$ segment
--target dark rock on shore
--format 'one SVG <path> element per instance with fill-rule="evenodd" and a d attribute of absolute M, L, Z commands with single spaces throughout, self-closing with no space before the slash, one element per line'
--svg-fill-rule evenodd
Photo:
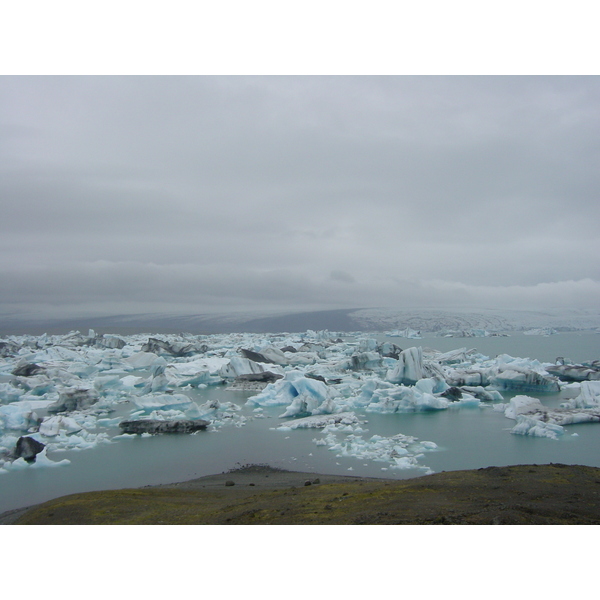
<path fill-rule="evenodd" d="M 119 425 L 123 432 L 129 434 L 137 434 L 148 433 L 152 434 L 171 433 L 190 433 L 201 430 L 205 430 L 210 423 L 204 420 L 180 420 L 166 421 L 146 419 L 142 420 L 123 421 Z"/>

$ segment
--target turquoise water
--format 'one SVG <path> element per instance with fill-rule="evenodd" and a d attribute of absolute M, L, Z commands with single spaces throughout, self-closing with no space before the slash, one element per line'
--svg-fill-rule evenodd
<path fill-rule="evenodd" d="M 283 407 L 264 409 L 265 418 L 259 418 L 244 402 L 252 393 L 228 392 L 219 386 L 198 392 L 199 402 L 214 397 L 224 402 L 235 402 L 248 420 L 244 426 L 227 425 L 215 432 L 208 431 L 186 436 L 160 436 L 145 438 L 123 439 L 88 450 L 48 453 L 54 462 L 68 457 L 70 464 L 51 468 L 27 469 L 0 474 L 0 512 L 41 502 L 62 495 L 78 492 L 169 483 L 221 472 L 249 463 L 265 463 L 292 470 L 401 479 L 423 475 L 424 469 L 394 470 L 386 463 L 348 457 L 339 457 L 325 446 L 318 446 L 313 440 L 322 438 L 323 434 L 315 429 L 287 431 L 276 430 Z M 565 427 L 565 434 L 557 440 L 513 435 L 508 432 L 514 423 L 489 405 L 424 413 L 380 414 L 360 414 L 365 431 L 361 435 L 366 439 L 373 435 L 390 436 L 400 433 L 436 443 L 439 449 L 424 453 L 418 462 L 436 472 L 515 464 L 556 462 L 600 466 L 600 424 L 584 424 Z M 515 335 L 505 338 L 425 338 L 421 340 L 382 337 L 404 348 L 417 345 L 445 351 L 462 347 L 475 348 L 491 357 L 503 353 L 551 362 L 559 355 L 578 361 L 590 361 L 600 357 L 600 335 L 592 333 L 566 333 L 547 337 Z M 563 396 L 559 393 L 539 396 L 545 405 L 558 406 Z"/>

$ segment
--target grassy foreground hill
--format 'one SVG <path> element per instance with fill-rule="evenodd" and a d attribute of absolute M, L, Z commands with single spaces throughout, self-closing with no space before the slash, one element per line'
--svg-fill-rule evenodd
<path fill-rule="evenodd" d="M 547 465 L 524 465 L 439 473 L 407 480 L 390 480 L 322 475 L 284 471 L 261 465 L 252 465 L 233 471 L 176 484 L 141 488 L 103 491 L 69 495 L 26 509 L 1 516 L 0 521 L 9 524 L 171 524 L 478 524 L 600 524 L 600 469 L 586 466 L 551 464 Z"/>

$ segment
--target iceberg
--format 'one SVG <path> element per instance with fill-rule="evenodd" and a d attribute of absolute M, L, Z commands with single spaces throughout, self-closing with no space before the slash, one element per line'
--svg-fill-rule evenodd
<path fill-rule="evenodd" d="M 539 399 L 523 395 L 512 397 L 505 411 L 505 416 L 510 419 L 516 419 L 518 415 L 537 412 L 544 413 L 548 410 L 540 401 Z"/>
<path fill-rule="evenodd" d="M 562 426 L 547 422 L 543 422 L 536 418 L 524 415 L 519 415 L 517 418 L 517 424 L 509 431 L 513 434 L 520 435 L 525 435 L 537 437 L 544 437 L 557 440 L 556 439 L 564 433 L 564 429 Z"/>
<path fill-rule="evenodd" d="M 287 372 L 284 378 L 274 383 L 268 384 L 262 392 L 248 399 L 247 404 L 257 406 L 267 406 L 286 405 L 287 409 L 280 417 L 298 416 L 308 414 L 319 414 L 336 412 L 337 407 L 334 400 L 335 393 L 328 385 L 318 380 L 304 376 L 300 371 L 293 370 Z"/>
<path fill-rule="evenodd" d="M 580 386 L 580 392 L 577 397 L 560 405 L 566 408 L 600 408 L 600 381 L 583 381 Z"/>
<path fill-rule="evenodd" d="M 552 409 L 545 406 L 538 399 L 526 396 L 515 396 L 505 409 L 504 413 L 506 417 L 517 421 L 517 425 L 511 430 L 512 433 L 542 437 L 548 437 L 554 439 L 563 432 L 562 426 L 591 422 L 600 422 L 600 407 L 583 409 L 573 408 L 564 408 Z"/>
<path fill-rule="evenodd" d="M 255 362 L 247 358 L 239 357 L 232 357 L 230 361 L 219 370 L 219 374 L 222 378 L 229 379 L 235 379 L 241 375 L 253 373 L 261 373 L 265 371 L 271 371 L 279 374 L 283 374 L 281 367 L 272 364 L 260 363 Z"/>
<path fill-rule="evenodd" d="M 282 365 L 288 365 L 288 360 L 284 353 L 280 350 L 271 345 L 265 347 L 260 349 L 260 352 L 246 349 L 241 350 L 243 357 L 258 363 L 270 363 Z"/>
<path fill-rule="evenodd" d="M 411 339 L 419 339 L 422 337 L 419 331 L 407 327 L 406 329 L 402 330 L 394 330 L 385 332 L 388 337 L 401 337 Z"/>
<path fill-rule="evenodd" d="M 99 395 L 95 389 L 81 387 L 83 388 L 74 388 L 64 389 L 59 392 L 59 399 L 53 404 L 48 407 L 48 412 L 71 412 L 77 410 L 83 410 L 88 408 L 99 401 Z"/>
<path fill-rule="evenodd" d="M 72 418 L 60 415 L 61 416 L 54 416 L 45 418 L 39 426 L 39 433 L 47 437 L 54 437 L 58 435 L 61 430 L 68 434 L 78 432 L 82 430 L 82 427 Z"/>
<path fill-rule="evenodd" d="M 387 373 L 387 380 L 392 383 L 408 385 L 412 385 L 426 376 L 423 367 L 423 352 L 421 347 L 413 347 L 401 352 L 399 356 L 397 365 Z"/>
<path fill-rule="evenodd" d="M 488 402 L 499 401 L 503 401 L 504 399 L 500 392 L 496 390 L 487 390 L 480 386 L 462 386 L 460 389 L 465 392 L 474 396 L 480 400 Z"/>
<path fill-rule="evenodd" d="M 546 336 L 555 335 L 558 333 L 555 329 L 547 327 L 543 328 L 538 328 L 530 329 L 523 331 L 523 335 L 533 336 L 536 335 Z"/>
<path fill-rule="evenodd" d="M 382 364 L 382 358 L 380 354 L 376 352 L 358 352 L 351 356 L 348 362 L 348 368 L 354 370 L 369 370 L 378 369 Z"/>
<path fill-rule="evenodd" d="M 18 401 L 24 393 L 24 390 L 14 387 L 9 381 L 4 383 L 0 383 L 0 404 L 4 403 L 8 403 Z"/>
<path fill-rule="evenodd" d="M 5 429 L 19 431 L 27 431 L 32 428 L 36 429 L 39 423 L 39 419 L 37 414 L 28 402 L 16 402 L 11 404 L 0 406 L 0 428 Z"/>
<path fill-rule="evenodd" d="M 549 365 L 546 369 L 548 373 L 556 376 L 563 381 L 574 382 L 579 382 L 593 380 L 600 380 L 600 368 L 593 366 L 566 364 Z"/>
<path fill-rule="evenodd" d="M 354 412 L 341 412 L 343 413 L 312 416 L 293 420 L 287 422 L 283 425 L 277 428 L 283 430 L 291 430 L 305 428 L 323 428 L 327 426 L 340 423 L 343 425 L 347 425 L 359 423 L 358 418 Z"/>
<path fill-rule="evenodd" d="M 135 405 L 142 409 L 147 410 L 161 409 L 161 408 L 177 406 L 190 406 L 193 402 L 189 397 L 183 394 L 174 394 L 151 393 L 138 397 L 132 397 L 131 399 Z"/>
<path fill-rule="evenodd" d="M 168 342 L 157 338 L 149 338 L 146 344 L 142 345 L 142 351 L 157 354 L 165 354 L 178 357 L 188 356 L 200 350 L 192 343 L 181 341 Z"/>
<path fill-rule="evenodd" d="M 165 359 L 152 352 L 140 351 L 122 360 L 125 366 L 131 369 L 143 369 L 158 366 L 166 366 L 167 364 Z"/>
<path fill-rule="evenodd" d="M 450 401 L 446 398 L 434 394 L 434 390 L 443 391 L 445 383 L 431 379 L 422 379 L 416 385 L 411 387 L 403 385 L 383 386 L 378 386 L 372 392 L 370 400 L 365 409 L 368 412 L 388 413 L 436 410 L 443 410 L 449 407 Z M 373 387 L 373 383 L 369 383 L 367 389 L 362 391 L 368 394 Z"/>
<path fill-rule="evenodd" d="M 560 386 L 555 377 L 547 376 L 532 370 L 516 369 L 508 369 L 500 371 L 497 375 L 491 378 L 490 383 L 500 390 L 526 392 L 560 392 Z"/>

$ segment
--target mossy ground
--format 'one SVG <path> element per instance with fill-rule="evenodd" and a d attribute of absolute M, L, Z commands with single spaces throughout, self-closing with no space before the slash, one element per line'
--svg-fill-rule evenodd
<path fill-rule="evenodd" d="M 323 482 L 303 485 L 311 475 L 260 468 L 248 469 L 176 485 L 84 493 L 59 498 L 29 509 L 16 520 L 13 524 L 187 524 L 562 524 L 600 524 L 600 468 L 552 464 L 497 467 L 468 471 L 447 472 L 401 481 L 321 476 Z M 271 477 L 269 487 L 263 487 L 263 477 Z M 226 480 L 234 480 L 235 485 L 225 486 Z"/>

